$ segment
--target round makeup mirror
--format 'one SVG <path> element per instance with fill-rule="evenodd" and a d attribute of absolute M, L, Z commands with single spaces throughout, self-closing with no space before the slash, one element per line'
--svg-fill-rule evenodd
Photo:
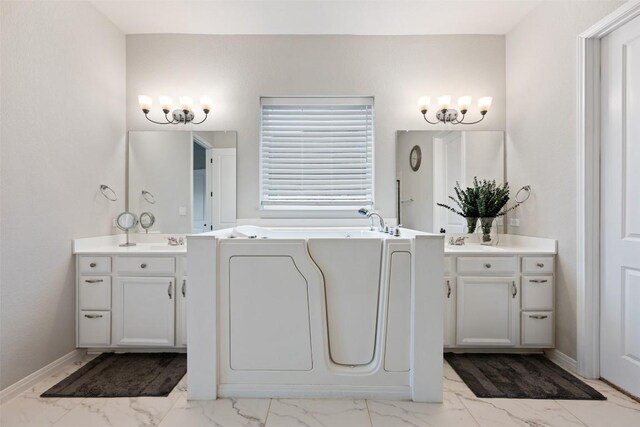
<path fill-rule="evenodd" d="M 135 227 L 138 223 L 138 219 L 136 215 L 131 212 L 125 211 L 118 215 L 116 219 L 116 224 L 119 229 L 125 231 L 126 235 L 126 242 L 118 246 L 134 246 L 135 243 L 129 243 L 129 230 Z"/>
<path fill-rule="evenodd" d="M 154 225 L 155 221 L 155 219 L 154 215 L 150 212 L 144 212 L 140 214 L 140 216 L 139 221 L 142 228 L 145 229 L 145 232 L 148 233 L 148 230 Z"/>

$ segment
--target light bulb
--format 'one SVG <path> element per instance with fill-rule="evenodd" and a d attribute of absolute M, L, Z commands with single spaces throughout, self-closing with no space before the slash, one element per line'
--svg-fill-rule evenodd
<path fill-rule="evenodd" d="M 471 106 L 472 98 L 471 96 L 463 96 L 458 99 L 458 107 L 460 111 L 464 114 L 465 112 L 469 110 L 470 106 Z"/>
<path fill-rule="evenodd" d="M 183 96 L 179 98 L 179 101 L 180 109 L 184 111 L 192 111 L 193 99 L 190 97 Z"/>
<path fill-rule="evenodd" d="M 152 98 L 148 96 L 144 95 L 139 95 L 138 98 L 139 105 L 143 112 L 147 113 L 150 111 L 152 104 Z"/>
<path fill-rule="evenodd" d="M 478 106 L 481 113 L 484 114 L 488 111 L 492 103 L 492 97 L 483 97 L 478 100 Z"/>
<path fill-rule="evenodd" d="M 420 112 L 424 112 L 428 111 L 430 104 L 431 100 L 429 96 L 423 96 L 419 98 L 418 105 Z"/>
<path fill-rule="evenodd" d="M 438 97 L 438 109 L 441 110 L 448 110 L 451 103 L 451 96 L 447 95 L 443 95 L 443 96 Z"/>
<path fill-rule="evenodd" d="M 210 97 L 206 96 L 202 96 L 200 99 L 200 103 L 202 109 L 207 115 L 211 109 L 212 105 L 212 101 Z"/>
<path fill-rule="evenodd" d="M 173 102 L 172 98 L 168 96 L 160 96 L 159 98 L 159 102 L 163 111 L 167 113 L 171 110 Z"/>

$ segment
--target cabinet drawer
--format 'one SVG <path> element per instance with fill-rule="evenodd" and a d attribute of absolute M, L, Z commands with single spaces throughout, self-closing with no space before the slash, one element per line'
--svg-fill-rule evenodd
<path fill-rule="evenodd" d="M 85 274 L 94 274 L 111 273 L 111 257 L 81 257 L 79 262 L 80 266 L 80 273 Z"/>
<path fill-rule="evenodd" d="M 106 311 L 81 311 L 79 321 L 79 346 L 84 347 L 101 346 L 110 345 L 111 329 L 111 325 L 110 312 Z"/>
<path fill-rule="evenodd" d="M 452 258 L 450 257 L 446 257 L 445 255 L 444 260 L 444 273 L 448 273 L 452 272 Z"/>
<path fill-rule="evenodd" d="M 517 262 L 515 257 L 457 257 L 457 270 L 459 274 L 471 273 L 476 274 L 480 274 L 484 273 L 491 274 L 512 274 L 517 272 Z"/>
<path fill-rule="evenodd" d="M 522 273 L 543 273 L 552 274 L 554 270 L 554 257 L 524 257 L 522 260 Z"/>
<path fill-rule="evenodd" d="M 175 274 L 175 258 L 171 257 L 117 257 L 117 267 L 118 273 L 123 274 Z"/>
<path fill-rule="evenodd" d="M 554 297 L 553 276 L 522 276 L 522 310 L 552 310 Z"/>
<path fill-rule="evenodd" d="M 79 308 L 82 310 L 109 310 L 111 307 L 111 276 L 81 276 L 79 283 Z"/>
<path fill-rule="evenodd" d="M 537 311 L 533 312 L 523 312 L 521 321 L 522 327 L 521 345 L 526 346 L 549 347 L 553 347 L 553 340 L 554 330 L 553 313 L 548 311 Z"/>

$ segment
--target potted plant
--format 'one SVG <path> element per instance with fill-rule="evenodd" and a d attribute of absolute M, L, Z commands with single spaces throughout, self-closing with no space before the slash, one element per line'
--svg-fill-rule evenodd
<path fill-rule="evenodd" d="M 479 180 L 474 176 L 473 185 L 465 190 L 462 190 L 458 181 L 454 189 L 457 199 L 450 196 L 450 199 L 454 201 L 460 210 L 454 208 L 450 206 L 439 203 L 437 205 L 450 210 L 466 218 L 470 234 L 474 232 L 476 227 L 470 225 L 470 217 L 475 216 L 475 221 L 480 218 L 480 226 L 482 233 L 482 244 L 497 244 L 497 233 L 493 237 L 491 233 L 496 216 L 497 217 L 502 216 L 519 206 L 519 203 L 508 209 L 503 210 L 509 200 L 509 186 L 507 182 L 499 186 L 495 180 Z"/>

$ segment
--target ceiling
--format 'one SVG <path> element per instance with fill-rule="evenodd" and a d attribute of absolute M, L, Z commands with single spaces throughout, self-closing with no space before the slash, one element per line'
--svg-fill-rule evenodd
<path fill-rule="evenodd" d="M 196 34 L 315 34 L 394 35 L 457 34 L 506 34 L 541 1 L 519 0 L 232 0 L 88 0 L 106 16 L 125 34 L 146 34 L 169 33 Z"/>

